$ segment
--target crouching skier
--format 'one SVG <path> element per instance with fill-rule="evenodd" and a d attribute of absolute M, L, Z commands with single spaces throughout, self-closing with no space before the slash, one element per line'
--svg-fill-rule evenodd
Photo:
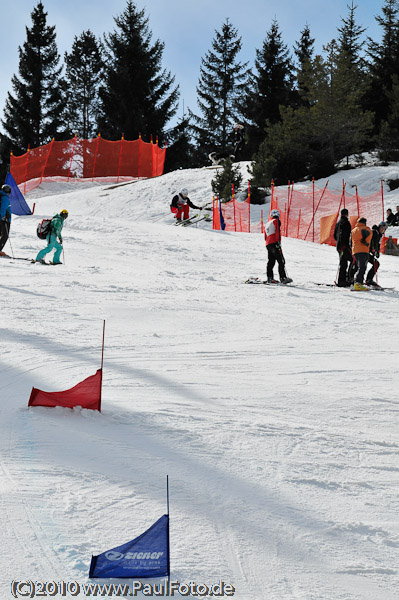
<path fill-rule="evenodd" d="M 55 249 L 54 257 L 52 263 L 53 265 L 62 264 L 59 257 L 61 256 L 63 239 L 61 234 L 65 220 L 68 216 L 68 210 L 63 210 L 58 214 L 57 214 L 51 219 L 50 232 L 47 236 L 47 247 L 41 250 L 38 254 L 34 262 L 44 262 L 44 256 Z"/>
<path fill-rule="evenodd" d="M 281 247 L 281 230 L 280 213 L 277 209 L 273 209 L 270 214 L 270 219 L 266 225 L 265 230 L 266 247 L 268 252 L 267 275 L 267 283 L 278 283 L 274 278 L 273 273 L 274 266 L 277 260 L 279 274 L 281 283 L 286 284 L 291 283 L 293 280 L 287 276 L 285 269 L 285 261 Z"/>
<path fill-rule="evenodd" d="M 184 187 L 179 193 L 173 197 L 170 207 L 171 208 L 171 212 L 175 214 L 176 221 L 178 222 L 189 218 L 189 208 L 197 209 L 198 210 L 202 210 L 202 207 L 199 207 L 192 203 L 188 196 L 188 190 Z"/>

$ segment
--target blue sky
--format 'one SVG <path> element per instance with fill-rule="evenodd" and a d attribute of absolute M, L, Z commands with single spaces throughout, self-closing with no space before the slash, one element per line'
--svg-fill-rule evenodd
<path fill-rule="evenodd" d="M 279 2 L 265 0 L 137 0 L 136 4 L 139 9 L 145 8 L 153 35 L 165 43 L 163 66 L 171 71 L 180 87 L 180 98 L 179 117 L 182 113 L 183 103 L 196 112 L 196 86 L 198 82 L 201 59 L 209 49 L 216 30 L 220 29 L 227 16 L 238 31 L 244 44 L 240 59 L 252 65 L 255 57 L 255 49 L 261 47 L 273 19 L 277 19 L 285 42 L 290 47 L 297 41 L 304 26 L 308 24 L 315 40 L 315 48 L 317 52 L 336 35 L 342 17 L 347 17 L 349 0 L 283 0 Z M 98 37 L 114 28 L 113 17 L 121 13 L 126 5 L 126 0 L 42 0 L 48 16 L 48 24 L 56 26 L 58 48 L 61 54 L 70 50 L 75 35 L 79 35 L 84 30 L 91 29 Z M 2 117 L 7 92 L 11 90 L 11 76 L 18 71 L 18 46 L 22 46 L 26 38 L 25 25 L 31 26 L 30 14 L 38 2 L 30 0 L 13 0 L 2 7 L 2 27 L 0 61 L 1 86 L 0 91 L 0 113 Z M 358 0 L 356 14 L 358 24 L 367 28 L 366 34 L 375 39 L 380 39 L 381 31 L 375 20 L 375 16 L 381 14 L 383 0 Z"/>

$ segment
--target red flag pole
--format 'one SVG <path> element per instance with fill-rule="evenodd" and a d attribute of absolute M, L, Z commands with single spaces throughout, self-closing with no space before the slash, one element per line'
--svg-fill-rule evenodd
<path fill-rule="evenodd" d="M 105 332 L 105 320 L 104 318 L 103 325 L 103 329 L 102 346 L 101 365 L 101 375 L 100 392 L 99 411 L 100 413 L 101 411 L 102 391 L 103 372 L 104 352 Z"/>
<path fill-rule="evenodd" d="M 105 332 L 105 319 L 103 322 L 103 332 L 102 345 L 102 349 L 101 366 L 101 371 L 103 368 L 104 350 Z"/>
<path fill-rule="evenodd" d="M 381 180 L 381 192 L 382 210 L 382 221 L 386 220 L 385 219 L 384 212 L 384 203 L 383 186 L 383 180 Z"/>

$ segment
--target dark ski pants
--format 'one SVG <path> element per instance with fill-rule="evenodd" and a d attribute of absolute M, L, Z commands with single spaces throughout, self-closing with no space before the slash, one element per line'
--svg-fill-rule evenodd
<path fill-rule="evenodd" d="M 364 277 L 367 266 L 369 255 L 368 253 L 357 253 L 354 255 L 356 261 L 357 271 L 355 280 L 357 284 L 358 283 L 363 284 L 364 280 Z"/>
<path fill-rule="evenodd" d="M 0 251 L 2 251 L 9 237 L 10 223 L 7 221 L 0 220 Z"/>
<path fill-rule="evenodd" d="M 371 269 L 367 272 L 366 282 L 371 282 L 373 279 L 380 265 L 379 261 L 372 255 L 370 253 L 368 260 L 368 262 L 372 264 L 372 265 Z"/>
<path fill-rule="evenodd" d="M 280 280 L 284 279 L 286 276 L 285 266 L 285 262 L 280 245 L 278 244 L 270 244 L 267 246 L 268 256 L 268 260 L 266 273 L 268 278 L 273 278 L 273 271 L 276 261 L 278 264 L 278 268 Z"/>
<path fill-rule="evenodd" d="M 349 248 L 343 248 L 339 253 L 339 271 L 337 285 L 340 286 L 352 281 L 354 273 L 353 274 L 354 269 L 353 258 L 352 254 Z"/>

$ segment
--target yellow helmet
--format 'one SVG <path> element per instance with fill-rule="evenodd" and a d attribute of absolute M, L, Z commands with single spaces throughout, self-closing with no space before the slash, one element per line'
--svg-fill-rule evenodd
<path fill-rule="evenodd" d="M 65 219 L 67 218 L 69 213 L 68 212 L 67 210 L 63 209 L 62 211 L 61 209 L 60 215 Z"/>

